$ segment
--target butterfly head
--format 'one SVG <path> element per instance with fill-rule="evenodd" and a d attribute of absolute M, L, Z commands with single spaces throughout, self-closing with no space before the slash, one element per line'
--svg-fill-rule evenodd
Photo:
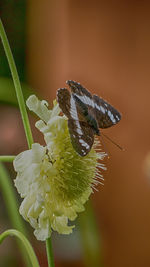
<path fill-rule="evenodd" d="M 80 83 L 76 82 L 72 80 L 67 80 L 66 83 L 71 89 L 72 92 L 75 92 L 80 89 L 81 86 Z"/>
<path fill-rule="evenodd" d="M 71 87 L 71 86 L 75 87 L 77 85 L 75 84 L 80 84 L 72 80 L 67 80 L 66 83 L 67 84 Z"/>

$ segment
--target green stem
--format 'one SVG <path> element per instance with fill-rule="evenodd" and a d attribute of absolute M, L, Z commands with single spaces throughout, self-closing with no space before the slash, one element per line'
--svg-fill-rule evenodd
<path fill-rule="evenodd" d="M 24 223 L 18 211 L 19 208 L 17 203 L 13 185 L 9 176 L 5 168 L 1 162 L 0 165 L 0 186 L 4 201 L 7 208 L 8 215 L 12 224 L 12 226 L 16 229 L 20 231 L 26 236 L 27 236 L 27 233 L 25 228 Z M 20 243 L 19 241 L 18 244 L 23 256 L 26 263 L 26 266 L 30 266 L 29 263 L 26 253 L 25 254 L 24 249 Z"/>
<path fill-rule="evenodd" d="M 8 156 L 4 155 L 6 156 L 0 156 L 0 162 L 13 162 L 13 161 L 15 158 L 15 156 L 8 155 L 10 156 L 6 155 Z"/>
<path fill-rule="evenodd" d="M 18 101 L 21 114 L 25 131 L 26 136 L 29 148 L 31 148 L 32 142 L 33 144 L 33 139 L 31 130 L 27 113 L 23 96 L 20 83 L 19 78 L 15 64 L 11 50 L 9 44 L 4 28 L 1 19 L 0 22 L 0 35 L 4 48 L 7 58 L 11 72 L 15 88 Z M 52 251 L 52 247 L 49 238 L 48 241 L 46 243 L 48 259 L 48 264 L 52 264 L 48 266 L 54 266 L 54 263 Z"/>
<path fill-rule="evenodd" d="M 54 261 L 54 259 L 52 249 L 52 245 L 51 238 L 48 238 L 46 241 L 46 247 L 47 255 L 48 263 L 48 267 L 54 267 L 55 266 Z"/>
<path fill-rule="evenodd" d="M 86 208 L 84 212 L 85 213 L 80 214 L 79 219 L 80 228 L 80 232 L 82 240 L 83 249 L 85 266 L 90 267 L 90 266 L 99 267 L 103 266 L 102 261 L 101 253 L 101 249 L 100 234 L 98 230 L 98 225 L 97 225 L 95 216 L 91 201 L 90 201 L 86 204 Z"/>
<path fill-rule="evenodd" d="M 21 86 L 15 63 L 13 57 L 10 47 L 5 31 L 1 19 L 0 22 L 0 35 L 3 45 L 6 55 L 8 61 L 12 76 L 15 88 L 19 106 L 22 118 L 26 136 L 29 148 L 31 148 L 32 142 L 33 144 L 33 139 L 31 130 L 27 113 L 23 96 L 21 88 Z"/>
<path fill-rule="evenodd" d="M 31 245 L 24 235 L 20 232 L 16 230 L 12 229 L 8 230 L 4 232 L 0 235 L 0 243 L 2 243 L 5 238 L 10 235 L 13 236 L 14 236 L 18 237 L 21 241 L 27 252 L 33 267 L 39 267 L 39 264 L 33 249 Z"/>

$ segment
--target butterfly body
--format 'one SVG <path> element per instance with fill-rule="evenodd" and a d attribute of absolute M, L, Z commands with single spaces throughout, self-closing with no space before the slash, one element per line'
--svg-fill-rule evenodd
<path fill-rule="evenodd" d="M 88 154 L 93 144 L 94 140 L 94 135 L 100 135 L 100 131 L 99 128 L 107 128 L 112 126 L 120 121 L 121 117 L 120 113 L 108 103 L 104 100 L 96 95 L 93 95 L 79 83 L 68 79 L 67 83 L 71 89 L 71 94 L 66 88 L 62 88 L 58 89 L 57 94 L 57 100 L 61 109 L 68 119 L 68 125 L 71 141 L 73 146 L 76 151 L 80 156 L 84 156 Z"/>
<path fill-rule="evenodd" d="M 74 94 L 73 93 L 73 97 L 75 101 L 77 107 L 80 111 L 81 115 L 82 113 L 86 122 L 87 120 L 87 123 L 91 126 L 93 130 L 96 135 L 100 135 L 99 126 L 98 128 L 98 123 L 94 115 L 93 108 L 90 107 L 88 108 L 85 103 L 82 102 L 79 97 L 78 97 Z"/>

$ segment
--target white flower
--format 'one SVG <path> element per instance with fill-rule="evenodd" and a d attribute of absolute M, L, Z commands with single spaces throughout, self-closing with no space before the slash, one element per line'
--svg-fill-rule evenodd
<path fill-rule="evenodd" d="M 103 179 L 99 171 L 98 167 L 105 169 L 104 165 L 99 163 L 98 160 L 102 160 L 105 154 L 101 152 L 97 153 L 93 147 L 86 157 L 80 157 L 74 150 L 71 143 L 67 125 L 67 117 L 59 115 L 60 111 L 59 105 L 55 102 L 52 110 L 48 110 L 46 101 L 39 101 L 36 96 L 32 95 L 27 101 L 27 106 L 39 116 L 41 120 L 37 121 L 36 126 L 44 135 L 46 146 L 42 146 L 37 143 L 33 144 L 31 149 L 21 153 L 14 159 L 14 167 L 17 173 L 17 176 L 15 180 L 15 185 L 23 200 L 20 207 L 20 212 L 26 221 L 28 221 L 35 230 L 34 233 L 38 240 L 46 240 L 51 234 L 52 229 L 62 234 L 70 234 L 74 225 L 68 227 L 68 220 L 73 221 L 77 216 L 77 212 L 80 212 L 84 210 L 84 204 L 88 199 L 93 190 L 92 188 L 99 182 L 97 178 Z M 99 141 L 95 141 L 95 145 L 97 145 Z"/>

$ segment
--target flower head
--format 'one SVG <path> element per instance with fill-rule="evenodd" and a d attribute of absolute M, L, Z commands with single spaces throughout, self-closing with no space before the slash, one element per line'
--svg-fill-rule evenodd
<path fill-rule="evenodd" d="M 98 153 L 93 147 L 86 157 L 80 157 L 73 148 L 71 143 L 67 123 L 67 118 L 64 116 L 60 116 L 60 109 L 56 101 L 52 110 L 48 110 L 48 105 L 46 101 L 39 101 L 36 96 L 32 95 L 27 101 L 27 106 L 39 116 L 40 120 L 36 122 L 36 127 L 43 133 L 46 145 L 44 146 L 37 143 L 33 144 L 31 149 L 21 153 L 14 159 L 14 167 L 17 173 L 17 176 L 15 180 L 15 185 L 23 200 L 20 207 L 20 213 L 32 226 L 35 230 L 34 233 L 38 240 L 44 240 L 50 236 L 52 229 L 62 234 L 67 234 L 71 233 L 74 226 L 68 226 L 68 220 L 73 221 L 77 216 L 77 212 L 80 212 L 84 210 L 84 204 L 88 199 L 93 190 L 93 187 L 99 182 L 97 178 L 103 179 L 99 171 L 99 167 L 104 168 L 103 164 L 99 163 L 98 160 L 102 160 L 105 154 L 101 152 Z M 99 142 L 96 140 L 95 145 Z"/>

